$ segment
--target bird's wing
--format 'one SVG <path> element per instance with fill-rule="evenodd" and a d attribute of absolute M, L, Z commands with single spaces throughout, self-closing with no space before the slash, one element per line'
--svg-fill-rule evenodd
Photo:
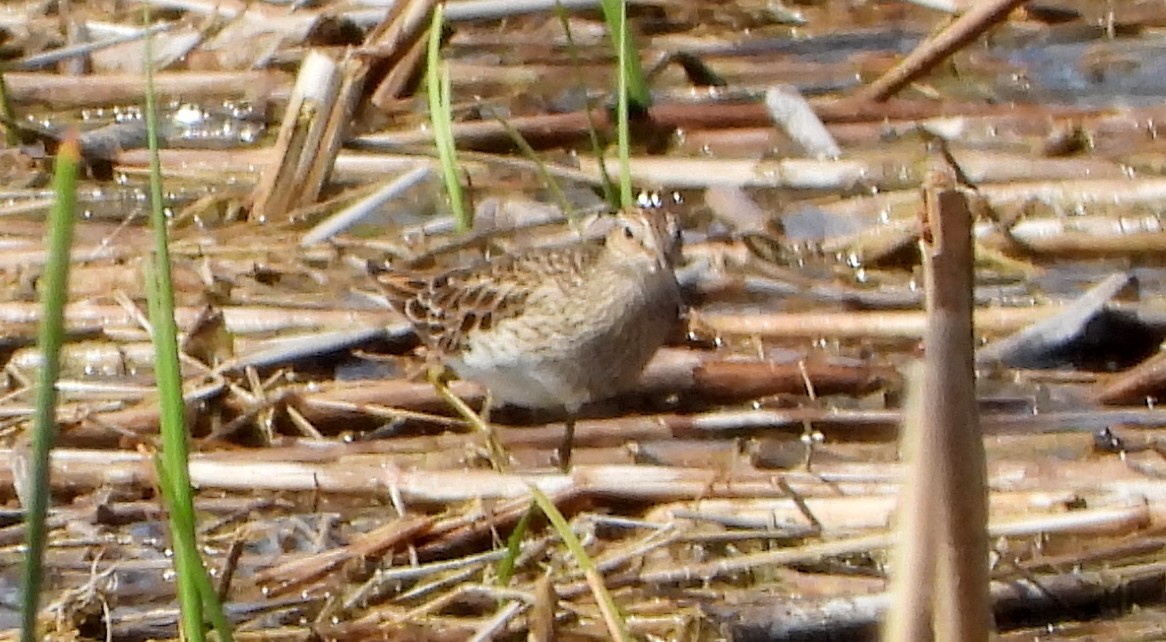
<path fill-rule="evenodd" d="M 474 266 L 456 269 L 431 277 L 389 271 L 378 274 L 377 279 L 393 306 L 409 320 L 427 344 L 447 354 L 454 354 L 463 347 L 466 335 L 475 330 L 488 330 L 500 321 L 521 315 L 524 306 L 532 293 L 547 283 L 556 282 L 560 288 L 569 289 L 576 286 L 599 255 L 601 246 L 578 245 L 561 248 L 533 250 L 517 254 L 502 256 Z"/>

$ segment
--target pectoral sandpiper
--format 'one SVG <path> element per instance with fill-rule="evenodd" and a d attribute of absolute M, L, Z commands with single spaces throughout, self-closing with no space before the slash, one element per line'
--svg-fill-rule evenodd
<path fill-rule="evenodd" d="M 673 216 L 659 211 L 634 210 L 614 217 L 615 224 L 602 241 L 520 252 L 426 278 L 388 271 L 377 276 L 394 307 L 412 323 L 429 351 L 461 377 L 484 384 L 496 401 L 525 407 L 562 409 L 566 415 L 566 434 L 558 453 L 560 467 L 569 468 L 575 420 L 581 405 L 608 398 L 631 388 L 678 318 L 681 302 L 674 266 L 679 254 L 679 228 Z"/>

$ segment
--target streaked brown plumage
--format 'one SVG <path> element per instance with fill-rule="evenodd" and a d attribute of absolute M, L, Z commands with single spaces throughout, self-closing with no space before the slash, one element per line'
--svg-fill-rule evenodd
<path fill-rule="evenodd" d="M 483 383 L 497 401 L 534 408 L 562 408 L 568 415 L 568 435 L 560 451 L 560 463 L 567 465 L 573 433 L 573 417 L 583 404 L 610 397 L 631 388 L 676 321 L 681 304 L 673 267 L 679 254 L 679 231 L 674 217 L 661 212 L 637 210 L 616 216 L 614 226 L 602 242 L 584 242 L 560 248 L 529 250 L 426 278 L 387 272 L 378 277 L 394 306 L 413 324 L 426 346 L 461 377 Z"/>

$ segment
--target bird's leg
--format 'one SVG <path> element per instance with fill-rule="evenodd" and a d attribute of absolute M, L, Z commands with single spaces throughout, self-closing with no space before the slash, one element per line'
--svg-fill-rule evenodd
<path fill-rule="evenodd" d="M 565 473 L 570 471 L 571 461 L 575 430 L 576 417 L 574 412 L 568 412 L 565 422 L 565 429 L 564 438 L 558 449 L 557 454 L 558 464 L 561 471 Z"/>

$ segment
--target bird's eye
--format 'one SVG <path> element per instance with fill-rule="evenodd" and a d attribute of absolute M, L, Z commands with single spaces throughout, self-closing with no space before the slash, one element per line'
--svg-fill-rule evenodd
<path fill-rule="evenodd" d="M 630 228 L 626 227 L 623 229 L 625 238 L 630 239 L 634 239 L 634 234 L 633 232 Z"/>

